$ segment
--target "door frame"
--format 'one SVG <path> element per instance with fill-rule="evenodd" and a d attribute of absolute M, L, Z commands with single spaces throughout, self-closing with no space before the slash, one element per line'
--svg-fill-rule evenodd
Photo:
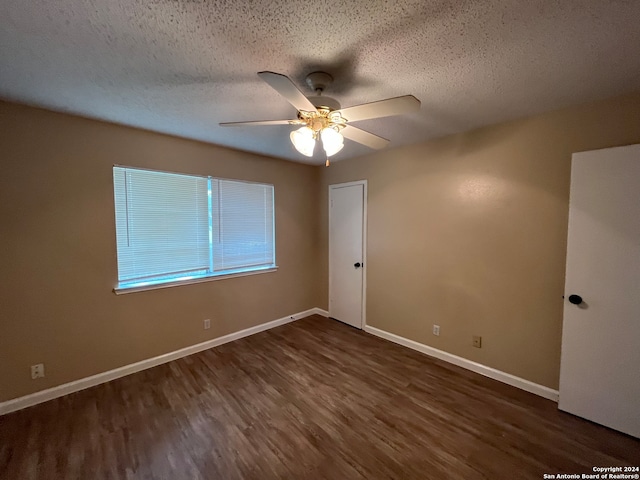
<path fill-rule="evenodd" d="M 330 236 L 331 222 L 331 212 L 332 190 L 339 188 L 361 185 L 363 186 L 363 208 L 362 231 L 362 267 L 363 271 L 362 280 L 362 302 L 361 309 L 362 315 L 360 328 L 364 330 L 367 324 L 366 317 L 367 267 L 368 267 L 367 256 L 367 222 L 368 184 L 366 179 L 336 184 L 332 184 L 328 186 L 328 228 L 327 232 L 328 246 L 328 308 L 330 313 L 331 299 L 331 246 Z"/>

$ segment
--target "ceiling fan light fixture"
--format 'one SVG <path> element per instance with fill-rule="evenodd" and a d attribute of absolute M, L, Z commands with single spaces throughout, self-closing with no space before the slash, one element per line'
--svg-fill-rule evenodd
<path fill-rule="evenodd" d="M 290 133 L 290 138 L 292 143 L 298 152 L 308 157 L 312 157 L 315 145 L 314 133 L 312 129 L 307 126 L 301 128 Z"/>
<path fill-rule="evenodd" d="M 320 133 L 321 140 L 327 157 L 331 156 L 339 152 L 343 148 L 344 144 L 344 138 L 336 129 L 329 127 L 323 129 Z"/>

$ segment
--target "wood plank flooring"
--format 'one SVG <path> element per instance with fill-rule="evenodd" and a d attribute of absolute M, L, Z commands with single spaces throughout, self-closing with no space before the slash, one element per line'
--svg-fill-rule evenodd
<path fill-rule="evenodd" d="M 432 479 L 542 479 L 545 473 L 591 474 L 593 466 L 640 465 L 640 441 L 556 410 L 557 404 L 315 315 L 302 320 L 0 418 L 0 478 L 4 480 L 57 479 Z"/>

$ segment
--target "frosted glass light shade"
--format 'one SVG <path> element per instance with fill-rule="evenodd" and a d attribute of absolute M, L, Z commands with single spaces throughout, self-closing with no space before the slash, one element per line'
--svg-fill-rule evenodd
<path fill-rule="evenodd" d="M 321 132 L 321 138 L 324 150 L 325 150 L 327 157 L 331 156 L 339 152 L 344 146 L 343 142 L 344 140 L 342 135 L 333 128 L 324 128 Z"/>
<path fill-rule="evenodd" d="M 312 158 L 315 145 L 315 141 L 313 137 L 313 130 L 306 126 L 292 132 L 291 131 L 290 138 L 296 150 L 304 155 Z"/>

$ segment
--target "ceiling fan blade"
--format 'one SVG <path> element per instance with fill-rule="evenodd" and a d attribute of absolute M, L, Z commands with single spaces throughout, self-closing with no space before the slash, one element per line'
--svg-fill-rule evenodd
<path fill-rule="evenodd" d="M 347 125 L 347 126 L 340 130 L 340 132 L 344 137 L 374 149 L 381 149 L 387 146 L 389 142 L 389 140 L 352 126 Z"/>
<path fill-rule="evenodd" d="M 340 110 L 341 115 L 350 122 L 403 114 L 414 112 L 419 110 L 421 103 L 417 98 L 411 95 L 402 96 L 355 106 L 345 108 Z"/>
<path fill-rule="evenodd" d="M 281 125 L 298 124 L 300 120 L 268 120 L 266 121 L 259 121 L 237 122 L 226 122 L 218 124 L 221 126 L 254 126 L 277 125 Z"/>
<path fill-rule="evenodd" d="M 258 73 L 258 76 L 267 83 L 281 95 L 298 110 L 313 112 L 316 111 L 316 108 L 287 76 L 272 72 L 264 71 Z"/>

